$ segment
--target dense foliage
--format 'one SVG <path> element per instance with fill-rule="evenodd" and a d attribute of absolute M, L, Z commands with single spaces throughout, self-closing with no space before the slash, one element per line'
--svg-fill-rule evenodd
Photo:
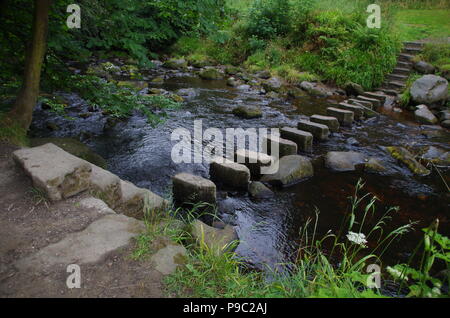
<path fill-rule="evenodd" d="M 181 39 L 174 48 L 175 52 L 181 55 L 193 52 L 197 55 L 209 56 L 224 64 L 245 64 L 250 70 L 271 69 L 273 73 L 294 82 L 300 81 L 305 78 L 320 78 L 342 85 L 349 81 L 355 82 L 362 85 L 367 89 L 373 88 L 381 84 L 386 74 L 390 72 L 396 63 L 396 55 L 400 48 L 399 42 L 390 29 L 389 14 L 385 14 L 385 19 L 381 29 L 370 29 L 366 27 L 367 11 L 367 1 L 356 1 L 349 4 L 343 1 L 279 0 L 257 0 L 252 2 L 247 10 L 230 10 L 235 22 L 223 24 L 221 29 L 203 40 Z M 287 78 L 284 74 L 291 74 Z"/>

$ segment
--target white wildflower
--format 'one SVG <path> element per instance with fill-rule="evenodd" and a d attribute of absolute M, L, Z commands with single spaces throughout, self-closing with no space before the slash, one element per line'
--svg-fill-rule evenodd
<path fill-rule="evenodd" d="M 403 281 L 408 281 L 408 277 L 405 275 L 400 271 L 392 267 L 388 266 L 386 269 L 390 275 L 394 277 L 396 279 L 405 280 Z"/>
<path fill-rule="evenodd" d="M 363 247 L 366 247 L 367 239 L 366 241 L 366 236 L 362 233 L 355 233 L 350 231 L 347 235 L 348 240 L 353 243 L 354 243 Z"/>

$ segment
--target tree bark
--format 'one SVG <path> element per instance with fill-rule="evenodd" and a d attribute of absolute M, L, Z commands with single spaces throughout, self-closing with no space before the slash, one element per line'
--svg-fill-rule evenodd
<path fill-rule="evenodd" d="M 39 93 L 41 71 L 44 57 L 46 53 L 48 25 L 49 12 L 52 0 L 34 0 L 34 9 L 32 33 L 32 41 L 27 49 L 26 56 L 25 69 L 23 83 L 13 107 L 10 113 L 10 117 L 21 125 L 26 131 L 30 127 L 32 120 L 32 115 Z"/>

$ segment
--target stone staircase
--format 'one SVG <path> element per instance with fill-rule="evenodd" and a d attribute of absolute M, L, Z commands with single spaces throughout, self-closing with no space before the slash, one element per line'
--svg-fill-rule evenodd
<path fill-rule="evenodd" d="M 413 59 L 416 55 L 421 53 L 425 44 L 421 42 L 404 42 L 404 47 L 401 53 L 398 57 L 397 64 L 392 73 L 387 76 L 385 81 L 379 90 L 389 95 L 393 95 L 395 96 L 401 92 L 406 86 L 406 82 L 413 69 Z"/>

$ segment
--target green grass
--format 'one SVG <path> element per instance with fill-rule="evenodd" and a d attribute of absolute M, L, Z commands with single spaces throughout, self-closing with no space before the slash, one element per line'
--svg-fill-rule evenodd
<path fill-rule="evenodd" d="M 11 120 L 10 118 L 6 117 L 5 113 L 0 112 L 0 142 L 4 142 L 19 146 L 29 146 L 29 140 L 27 137 L 27 131 L 24 129 L 17 123 Z"/>
<path fill-rule="evenodd" d="M 406 41 L 410 41 L 419 40 L 427 38 L 439 38 L 450 37 L 450 9 L 435 9 L 425 10 L 403 9 L 399 9 L 395 15 L 395 29 L 399 34 L 401 40 Z"/>

